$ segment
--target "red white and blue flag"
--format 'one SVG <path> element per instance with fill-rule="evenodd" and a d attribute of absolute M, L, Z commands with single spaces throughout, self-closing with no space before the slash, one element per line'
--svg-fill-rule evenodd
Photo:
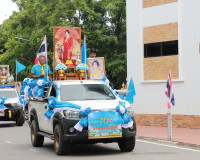
<path fill-rule="evenodd" d="M 46 34 L 41 44 L 40 49 L 35 60 L 35 64 L 38 64 L 39 62 L 39 58 L 40 56 L 44 56 L 46 60 L 47 54 L 47 47 L 46 38 Z"/>
<path fill-rule="evenodd" d="M 175 103 L 174 94 L 172 92 L 172 86 L 171 77 L 170 73 L 169 73 L 167 82 L 166 87 L 165 93 L 168 98 L 169 98 L 168 103 L 168 109 L 171 109 L 171 103 L 174 107 Z"/>

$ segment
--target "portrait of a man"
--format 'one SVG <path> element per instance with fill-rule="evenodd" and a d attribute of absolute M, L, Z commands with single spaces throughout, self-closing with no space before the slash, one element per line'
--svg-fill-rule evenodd
<path fill-rule="evenodd" d="M 97 57 L 95 58 L 89 58 L 87 59 L 87 63 L 89 68 L 88 71 L 88 75 L 89 79 L 98 80 L 103 79 L 101 78 L 105 77 L 105 65 L 104 58 L 102 57 Z"/>

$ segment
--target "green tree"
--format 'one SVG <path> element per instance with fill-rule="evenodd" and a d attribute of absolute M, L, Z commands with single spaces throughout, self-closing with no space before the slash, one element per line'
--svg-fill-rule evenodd
<path fill-rule="evenodd" d="M 105 57 L 107 75 L 112 83 L 114 88 L 120 88 L 123 81 L 125 81 L 126 75 L 126 4 L 126 0 L 52 0 L 12 0 L 19 6 L 19 12 L 14 12 L 0 27 L 0 64 L 9 64 L 11 69 L 11 73 L 15 74 L 15 59 L 27 66 L 26 70 L 19 73 L 19 80 L 23 80 L 23 78 L 28 77 L 41 43 L 44 35 L 47 35 L 48 60 L 51 65 L 52 64 L 53 54 L 53 30 L 54 26 L 68 26 L 81 27 L 82 31 L 82 37 L 86 34 L 87 40 L 88 54 L 91 48 L 96 48 L 99 57 L 101 56 Z M 15 37 L 19 37 L 31 40 L 32 41 L 23 41 L 13 38 Z"/>

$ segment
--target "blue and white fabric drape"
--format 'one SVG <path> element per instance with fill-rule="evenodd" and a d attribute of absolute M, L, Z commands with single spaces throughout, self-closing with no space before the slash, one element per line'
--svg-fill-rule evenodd
<path fill-rule="evenodd" d="M 88 121 L 88 114 L 91 112 L 91 108 L 89 107 L 85 108 L 87 107 L 82 107 L 80 106 L 69 102 L 57 101 L 56 98 L 49 98 L 48 103 L 47 102 L 48 108 L 49 108 L 45 114 L 46 118 L 47 117 L 46 121 L 51 122 L 52 122 L 52 119 L 55 113 L 60 112 L 65 110 L 78 111 L 79 111 L 81 116 L 82 116 L 82 118 L 74 127 L 76 130 L 81 131 L 82 131 L 83 127 L 87 127 Z"/>
<path fill-rule="evenodd" d="M 41 99 L 44 97 L 44 88 L 45 86 L 49 86 L 52 82 L 53 81 L 36 80 L 31 79 L 29 78 L 25 78 L 23 82 L 23 85 L 20 91 L 20 94 L 25 96 L 23 97 L 26 99 L 28 99 L 28 96 L 32 98 Z"/>

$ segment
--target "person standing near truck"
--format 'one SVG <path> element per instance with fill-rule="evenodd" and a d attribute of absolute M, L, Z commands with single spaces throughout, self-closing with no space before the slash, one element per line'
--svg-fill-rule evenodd
<path fill-rule="evenodd" d="M 90 58 L 96 58 L 96 52 L 95 48 L 91 48 L 90 53 L 89 59 Z"/>
<path fill-rule="evenodd" d="M 39 59 L 39 63 L 33 66 L 31 71 L 31 75 L 30 77 L 34 79 L 39 80 L 39 79 L 42 80 L 46 81 L 47 79 L 47 70 L 48 68 L 48 72 L 49 80 L 52 81 L 52 78 L 50 73 L 51 73 L 49 65 L 45 64 L 45 58 L 44 56 L 40 56 Z"/>

